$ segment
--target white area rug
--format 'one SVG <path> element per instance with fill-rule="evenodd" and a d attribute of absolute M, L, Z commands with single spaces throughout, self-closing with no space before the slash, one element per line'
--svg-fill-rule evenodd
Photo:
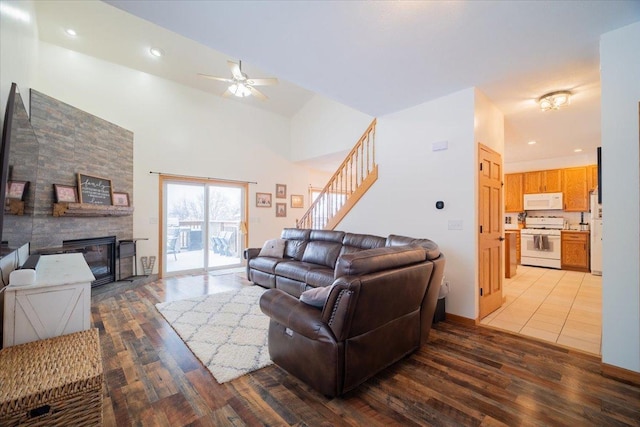
<path fill-rule="evenodd" d="M 232 291 L 213 294 L 192 299 L 156 304 L 156 307 L 196 356 L 212 374 L 219 383 L 223 383 L 273 363 L 269 358 L 267 342 L 269 319 L 259 308 L 259 298 L 267 290 L 258 286 L 251 286 Z"/>

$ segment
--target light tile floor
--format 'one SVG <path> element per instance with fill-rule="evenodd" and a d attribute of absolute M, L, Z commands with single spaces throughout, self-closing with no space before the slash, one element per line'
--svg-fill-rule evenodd
<path fill-rule="evenodd" d="M 510 279 L 504 279 L 503 288 L 504 303 L 502 307 L 481 320 L 481 324 L 552 342 L 597 355 L 601 355 L 601 295 L 602 277 L 586 273 L 525 266 L 518 265 L 516 276 Z"/>

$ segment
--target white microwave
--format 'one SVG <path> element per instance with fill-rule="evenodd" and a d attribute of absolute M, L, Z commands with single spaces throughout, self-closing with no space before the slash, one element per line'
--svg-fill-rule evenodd
<path fill-rule="evenodd" d="M 549 193 L 527 194 L 524 195 L 524 210 L 563 210 L 563 193 L 559 192 L 560 193 Z"/>

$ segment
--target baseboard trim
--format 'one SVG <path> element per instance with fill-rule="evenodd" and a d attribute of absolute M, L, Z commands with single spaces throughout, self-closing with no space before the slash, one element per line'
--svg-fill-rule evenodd
<path fill-rule="evenodd" d="M 610 377 L 617 380 L 635 385 L 640 385 L 640 372 L 636 372 L 612 365 L 601 363 L 602 375 L 606 377 Z"/>
<path fill-rule="evenodd" d="M 477 322 L 473 319 L 468 318 L 453 314 L 447 313 L 445 318 L 448 322 L 449 321 L 467 326 L 475 326 Z"/>

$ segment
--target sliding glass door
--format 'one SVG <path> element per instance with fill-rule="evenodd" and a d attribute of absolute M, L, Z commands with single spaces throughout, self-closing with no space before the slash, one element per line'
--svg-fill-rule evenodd
<path fill-rule="evenodd" d="M 245 239 L 246 209 L 246 184 L 230 184 L 216 181 L 191 179 L 187 180 L 163 178 L 163 191 L 163 275 L 171 275 L 241 266 Z"/>

